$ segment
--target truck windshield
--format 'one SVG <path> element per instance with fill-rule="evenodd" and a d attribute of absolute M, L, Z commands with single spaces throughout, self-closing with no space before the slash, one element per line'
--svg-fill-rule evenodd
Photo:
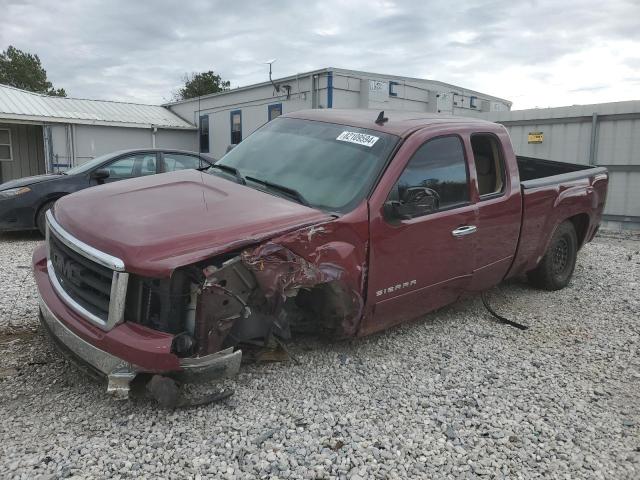
<path fill-rule="evenodd" d="M 393 135 L 371 130 L 329 123 L 289 118 L 279 118 L 270 122 L 252 134 L 216 163 L 230 167 L 234 167 L 242 177 L 248 177 L 246 182 L 249 187 L 268 189 L 268 182 L 294 191 L 311 206 L 325 210 L 343 212 L 352 209 L 368 192 L 399 139 Z M 210 169 L 211 174 L 220 174 L 220 170 Z M 251 178 L 262 181 L 252 182 Z"/>

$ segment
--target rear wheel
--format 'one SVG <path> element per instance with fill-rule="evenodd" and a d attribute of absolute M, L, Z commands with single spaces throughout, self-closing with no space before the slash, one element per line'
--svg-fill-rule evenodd
<path fill-rule="evenodd" d="M 538 266 L 533 270 L 527 274 L 530 283 L 535 287 L 547 290 L 558 290 L 564 288 L 569 282 L 572 276 L 575 266 L 577 255 L 577 249 L 578 245 L 576 232 L 573 225 L 570 221 L 566 221 L 559 225 L 554 234 L 548 249 Z"/>
<path fill-rule="evenodd" d="M 36 217 L 36 227 L 44 237 L 46 233 L 46 221 L 45 217 L 46 213 L 54 204 L 55 200 L 49 201 L 42 205 Z"/>

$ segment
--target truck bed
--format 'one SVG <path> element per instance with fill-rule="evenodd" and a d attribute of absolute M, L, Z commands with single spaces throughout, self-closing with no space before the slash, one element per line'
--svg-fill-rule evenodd
<path fill-rule="evenodd" d="M 589 165 L 585 165 L 554 161 L 530 157 L 520 156 L 516 156 L 520 178 L 520 182 L 523 189 L 531 189 L 583 179 L 601 173 L 607 173 L 606 168 Z"/>
<path fill-rule="evenodd" d="M 606 196 L 608 177 L 606 168 L 560 162 L 528 157 L 516 156 L 522 192 L 522 222 L 516 257 L 508 277 L 527 272 L 535 267 L 544 254 L 556 228 L 562 221 L 569 219 L 574 223 L 580 245 L 590 240 L 595 233 L 600 222 Z"/>

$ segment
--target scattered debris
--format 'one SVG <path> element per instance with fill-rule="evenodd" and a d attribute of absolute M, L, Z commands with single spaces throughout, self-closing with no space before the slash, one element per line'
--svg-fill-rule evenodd
<path fill-rule="evenodd" d="M 168 377 L 158 375 L 154 375 L 146 386 L 147 391 L 153 399 L 155 399 L 161 407 L 169 409 L 182 408 L 198 406 L 220 401 L 229 397 L 234 393 L 232 389 L 222 389 L 210 394 L 204 395 L 197 398 L 189 398 L 176 381 Z"/>

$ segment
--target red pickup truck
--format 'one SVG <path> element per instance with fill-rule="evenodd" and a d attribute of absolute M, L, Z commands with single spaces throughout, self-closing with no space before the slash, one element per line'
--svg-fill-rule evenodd
<path fill-rule="evenodd" d="M 34 253 L 33 264 L 39 292 L 42 324 L 62 348 L 108 378 L 108 391 L 127 395 L 131 380 L 141 373 L 187 382 L 233 375 L 239 370 L 242 345 L 288 339 L 295 330 L 311 328 L 340 337 L 367 335 L 425 314 L 469 294 L 487 290 L 508 278 L 527 273 L 532 285 L 550 290 L 564 288 L 572 276 L 578 250 L 597 233 L 609 183 L 606 169 L 515 156 L 505 127 L 487 121 L 429 114 L 336 110 L 312 110 L 283 115 L 259 129 L 206 171 L 189 170 L 120 182 L 83 191 L 61 198 L 47 216 L 47 239 Z"/>

